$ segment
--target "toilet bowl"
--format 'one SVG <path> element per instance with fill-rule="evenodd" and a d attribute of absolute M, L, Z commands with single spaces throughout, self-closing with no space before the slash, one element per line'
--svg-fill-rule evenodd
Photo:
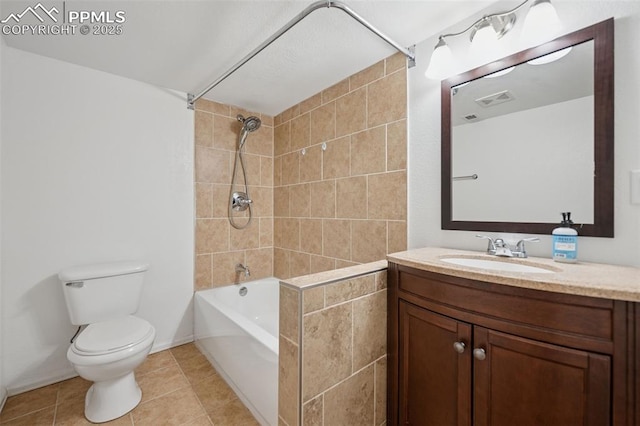
<path fill-rule="evenodd" d="M 142 393 L 135 380 L 134 371 L 145 359 L 151 349 L 155 336 L 155 329 L 145 320 L 130 315 L 118 319 L 91 324 L 82 331 L 70 346 L 66 356 L 78 374 L 85 379 L 94 382 L 85 397 L 85 415 L 90 422 L 99 423 L 115 419 L 130 411 L 140 402 Z"/>

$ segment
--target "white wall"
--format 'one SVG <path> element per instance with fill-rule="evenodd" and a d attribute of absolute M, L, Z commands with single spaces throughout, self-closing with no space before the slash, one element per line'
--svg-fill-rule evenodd
<path fill-rule="evenodd" d="M 123 78 L 16 50 L 7 47 L 2 69 L 2 119 L 1 194 L 2 260 L 1 265 L 4 380 L 11 394 L 75 374 L 65 356 L 74 327 L 70 324 L 57 274 L 62 269 L 73 265 L 124 259 L 142 259 L 151 263 L 138 315 L 156 326 L 157 336 L 153 351 L 192 340 L 193 227 L 193 112 L 186 109 L 185 95 Z"/>
<path fill-rule="evenodd" d="M 603 238 L 581 237 L 579 241 L 579 259 L 589 261 L 640 266 L 640 206 L 630 204 L 630 170 L 640 169 L 640 144 L 638 140 L 640 133 L 640 46 L 640 1 L 559 1 L 553 2 L 568 33 L 612 17 L 615 19 L 615 238 Z M 409 71 L 409 109 L 408 242 L 410 248 L 426 246 L 439 246 L 483 251 L 487 244 L 474 238 L 475 232 L 440 230 L 440 82 L 424 78 L 424 74 L 438 34 L 432 37 L 418 44 L 416 50 L 418 65 Z M 541 235 L 541 243 L 528 245 L 528 250 L 532 256 L 551 257 L 551 237 Z M 516 45 L 520 21 L 511 33 L 501 40 L 506 47 L 503 54 L 507 55 L 522 49 Z M 449 29 L 443 29 L 442 34 L 451 30 L 459 31 L 483 15 L 479 13 Z M 486 9 L 485 13 L 503 11 L 513 6 L 509 2 L 507 6 L 496 4 Z M 512 235 L 502 235 L 511 240 L 520 236 Z M 518 202 L 515 197 L 505 202 Z"/>

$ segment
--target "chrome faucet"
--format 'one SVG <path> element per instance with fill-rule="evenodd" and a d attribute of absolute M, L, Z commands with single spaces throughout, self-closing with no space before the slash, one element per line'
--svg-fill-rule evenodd
<path fill-rule="evenodd" d="M 244 265 L 240 263 L 237 263 L 235 267 L 235 272 L 241 274 L 239 273 L 244 273 L 245 277 L 250 277 L 250 272 L 249 267 Z"/>
<path fill-rule="evenodd" d="M 509 257 L 526 258 L 527 256 L 525 246 L 525 242 L 539 242 L 539 238 L 536 237 L 520 239 L 513 250 L 502 238 L 493 239 L 488 236 L 478 234 L 476 237 L 489 240 L 486 252 L 488 254 L 503 257 Z"/>

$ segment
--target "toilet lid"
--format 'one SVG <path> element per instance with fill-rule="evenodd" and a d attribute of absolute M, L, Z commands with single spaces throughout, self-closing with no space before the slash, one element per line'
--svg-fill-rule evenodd
<path fill-rule="evenodd" d="M 91 324 L 86 327 L 80 334 L 74 342 L 75 349 L 84 353 L 95 354 L 118 351 L 134 345 L 148 337 L 154 330 L 150 323 L 140 318 L 132 316 L 127 316 L 117 319 Z"/>

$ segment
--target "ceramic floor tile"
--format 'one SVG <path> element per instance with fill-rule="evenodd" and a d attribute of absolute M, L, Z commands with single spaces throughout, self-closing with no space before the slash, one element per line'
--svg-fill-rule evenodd
<path fill-rule="evenodd" d="M 174 391 L 171 393 L 141 404 L 132 411 L 135 426 L 151 425 L 149 426 L 170 425 L 180 425 L 206 415 L 206 413 L 192 389 Z"/>
<path fill-rule="evenodd" d="M 143 392 L 143 401 L 133 410 L 120 418 L 102 424 L 112 426 L 138 426 L 142 425 L 197 426 L 227 425 L 232 426 L 259 425 L 251 414 L 193 343 L 150 355 L 147 359 L 136 371 L 136 378 Z M 86 426 L 93 425 L 84 416 L 84 399 L 91 382 L 79 377 L 75 377 L 58 383 L 11 397 L 7 401 L 4 409 L 0 415 L 0 425 L 46 426 Z"/>
<path fill-rule="evenodd" d="M 7 421 L 0 423 L 4 426 L 49 426 L 53 424 L 55 412 L 55 406 L 51 406 Z"/>
<path fill-rule="evenodd" d="M 47 386 L 17 395 L 8 398 L 0 415 L 0 422 L 4 422 L 42 409 L 46 407 L 55 407 L 59 387 L 59 383 Z"/>
<path fill-rule="evenodd" d="M 177 364 L 175 359 L 170 351 L 166 350 L 149 355 L 147 358 L 135 371 L 136 377 L 139 377 L 150 372 L 163 368 L 174 366 Z"/>
<path fill-rule="evenodd" d="M 177 365 L 153 371 L 136 379 L 142 391 L 142 403 L 179 389 L 189 387 L 189 383 L 178 366 Z"/>

